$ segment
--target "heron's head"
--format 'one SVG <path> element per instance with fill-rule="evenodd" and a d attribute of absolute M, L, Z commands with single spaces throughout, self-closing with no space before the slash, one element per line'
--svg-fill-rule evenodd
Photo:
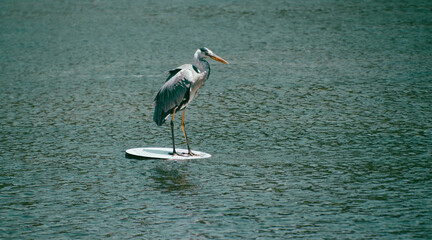
<path fill-rule="evenodd" d="M 215 60 L 225 64 L 230 64 L 227 61 L 213 53 L 211 50 L 205 47 L 204 47 L 197 50 L 196 54 L 198 54 L 198 57 L 201 58 L 209 57 Z"/>

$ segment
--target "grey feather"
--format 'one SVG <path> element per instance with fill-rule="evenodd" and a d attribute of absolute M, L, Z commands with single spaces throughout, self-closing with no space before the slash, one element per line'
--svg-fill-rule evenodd
<path fill-rule="evenodd" d="M 174 112 L 174 110 L 179 109 L 189 101 L 189 97 L 191 82 L 185 78 L 180 69 L 171 70 L 167 80 L 161 88 L 156 96 L 154 100 L 154 112 L 153 119 L 156 123 L 159 126 L 163 124 L 168 116 Z"/>
<path fill-rule="evenodd" d="M 179 68 L 175 68 L 177 69 L 173 69 L 169 70 L 169 75 L 165 81 L 166 82 L 172 78 L 174 76 L 180 71 L 183 69 Z"/>

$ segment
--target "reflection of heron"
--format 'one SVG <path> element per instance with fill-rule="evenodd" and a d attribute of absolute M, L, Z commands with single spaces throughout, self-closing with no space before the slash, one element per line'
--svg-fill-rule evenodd
<path fill-rule="evenodd" d="M 154 112 L 153 119 L 159 127 L 161 126 L 169 116 L 172 113 L 172 118 L 170 123 L 172 136 L 173 148 L 173 155 L 178 155 L 175 149 L 174 132 L 173 128 L 175 115 L 176 111 L 183 110 L 181 126 L 186 142 L 188 149 L 188 155 L 194 155 L 190 149 L 184 126 L 185 113 L 185 109 L 196 95 L 198 90 L 208 78 L 210 74 L 210 67 L 208 62 L 204 58 L 208 57 L 225 64 L 229 63 L 215 54 L 207 48 L 200 48 L 194 53 L 195 66 L 191 64 L 185 64 L 169 71 L 169 75 L 164 85 L 161 87 L 154 100 Z"/>

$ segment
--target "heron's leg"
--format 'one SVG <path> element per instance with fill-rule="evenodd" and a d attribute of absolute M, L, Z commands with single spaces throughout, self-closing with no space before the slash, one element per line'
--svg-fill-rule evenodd
<path fill-rule="evenodd" d="M 175 149 L 174 131 L 174 120 L 176 109 L 174 109 L 172 116 L 171 122 L 170 122 L 172 137 L 173 151 L 172 155 L 178 155 Z"/>
<path fill-rule="evenodd" d="M 187 146 L 188 150 L 188 154 L 191 155 L 196 155 L 191 151 L 187 137 L 186 131 L 185 130 L 184 123 L 186 108 L 183 110 L 183 112 L 181 126 L 182 130 L 184 134 L 185 139 Z"/>

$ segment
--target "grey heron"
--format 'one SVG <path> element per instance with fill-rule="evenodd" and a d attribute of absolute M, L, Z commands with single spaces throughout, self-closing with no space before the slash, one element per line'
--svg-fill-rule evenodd
<path fill-rule="evenodd" d="M 196 50 L 194 57 L 195 65 L 189 64 L 185 64 L 169 71 L 169 75 L 163 85 L 158 92 L 154 100 L 154 112 L 153 119 L 159 127 L 162 125 L 171 114 L 172 116 L 170 124 L 173 149 L 173 155 L 180 155 L 175 151 L 174 128 L 174 121 L 175 113 L 181 110 L 183 110 L 181 125 L 182 130 L 184 135 L 188 150 L 188 155 L 194 155 L 190 148 L 184 125 L 185 114 L 186 108 L 196 95 L 198 90 L 209 77 L 210 73 L 210 65 L 204 58 L 208 57 L 225 64 L 228 64 L 228 62 L 215 54 L 209 49 L 204 47 Z"/>

